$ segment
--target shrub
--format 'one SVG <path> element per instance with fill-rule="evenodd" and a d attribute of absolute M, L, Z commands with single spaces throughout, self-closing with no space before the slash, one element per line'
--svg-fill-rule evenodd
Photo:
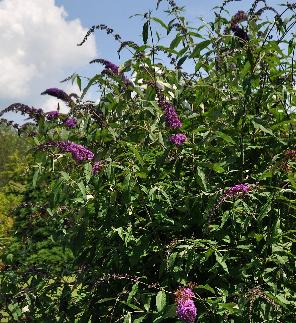
<path fill-rule="evenodd" d="M 293 269 L 295 258 L 295 91 L 293 86 L 295 42 L 290 33 L 295 21 L 293 4 L 283 5 L 283 12 L 278 12 L 256 0 L 249 11 L 228 16 L 225 6 L 232 1 L 225 1 L 217 10 L 214 22 L 196 27 L 189 26 L 175 2 L 168 1 L 171 20 L 167 23 L 149 13 L 144 15 L 143 44 L 126 42 L 109 27 L 102 25 L 92 27 L 83 41 L 95 30 L 104 30 L 120 43 L 119 53 L 127 48 L 132 56 L 119 67 L 102 58 L 92 62 L 103 65 L 103 70 L 83 85 L 79 75 L 72 76 L 72 81 L 83 87 L 82 97 L 78 97 L 52 89 L 43 92 L 68 102 L 69 114 L 54 113 L 48 114 L 25 109 L 37 122 L 26 130 L 35 132 L 35 162 L 32 166 L 31 192 L 24 201 L 31 206 L 21 212 L 41 214 L 49 229 L 48 234 L 57 247 L 68 248 L 74 258 L 66 263 L 64 268 L 54 268 L 54 263 L 38 262 L 38 268 L 30 268 L 30 262 L 19 264 L 7 256 L 7 267 L 1 281 L 2 299 L 10 316 L 17 320 L 26 318 L 34 321 L 79 322 L 177 322 L 178 318 L 192 322 L 197 318 L 199 322 L 294 322 L 295 304 Z M 99 103 L 83 102 L 84 96 L 92 86 L 100 91 Z M 28 251 L 33 248 L 31 238 L 37 232 L 33 230 L 20 234 Z M 268 10 L 275 15 L 272 21 L 265 20 L 262 14 Z M 160 30 L 164 31 L 170 44 L 166 46 Z M 75 120 L 75 127 L 66 127 L 68 119 Z"/>

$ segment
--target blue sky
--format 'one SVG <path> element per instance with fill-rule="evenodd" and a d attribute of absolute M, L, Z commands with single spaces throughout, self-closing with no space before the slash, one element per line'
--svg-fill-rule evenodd
<path fill-rule="evenodd" d="M 98 57 L 108 59 L 116 63 L 120 63 L 116 52 L 118 45 L 112 37 L 108 36 L 103 32 L 98 31 L 81 48 L 75 45 L 82 40 L 87 31 L 92 25 L 101 24 L 108 25 L 121 35 L 124 40 L 132 40 L 141 43 L 142 17 L 128 18 L 137 13 L 144 13 L 151 9 L 155 15 L 167 21 L 167 14 L 161 10 L 155 12 L 156 0 L 1 0 L 0 5 L 0 70 L 0 109 L 5 107 L 14 102 L 19 102 L 42 108 L 47 111 L 56 109 L 56 101 L 52 97 L 39 96 L 48 87 L 60 87 L 69 93 L 77 90 L 69 84 L 60 84 L 61 80 L 75 72 L 83 75 L 90 76 L 95 74 L 97 66 L 87 64 L 91 60 Z M 223 0 L 177 0 L 178 4 L 186 8 L 185 15 L 193 27 L 200 24 L 198 18 L 202 17 L 207 21 L 211 21 L 213 17 L 213 7 L 221 4 Z M 232 2 L 228 7 L 232 15 L 239 10 L 248 10 L 253 1 L 244 0 Z M 279 0 L 267 0 L 268 5 L 276 5 Z M 167 1 L 163 0 L 160 9 L 167 9 Z M 126 56 L 122 54 L 122 61 Z"/>
<path fill-rule="evenodd" d="M 84 27 L 88 27 L 102 23 L 107 24 L 117 32 L 121 34 L 124 39 L 140 41 L 141 31 L 141 17 L 137 17 L 129 19 L 129 17 L 137 13 L 142 13 L 156 9 L 156 0 L 55 0 L 56 4 L 64 7 L 69 15 L 67 19 L 73 19 L 78 18 Z M 206 21 L 210 21 L 213 17 L 213 8 L 221 4 L 222 0 L 178 0 L 177 4 L 186 8 L 185 14 L 190 22 L 198 24 L 198 18 L 203 17 Z M 98 53 L 106 58 L 117 60 L 116 49 L 114 42 L 111 38 L 105 35 L 101 32 L 96 32 L 96 38 Z M 233 13 L 239 10 L 248 10 L 253 1 L 246 0 L 232 2 L 227 8 Z M 165 19 L 167 15 L 159 10 L 156 15 Z M 280 2 L 276 0 L 268 0 L 269 5 L 275 5 Z M 167 7 L 167 1 L 163 0 L 160 7 L 164 9 Z"/>

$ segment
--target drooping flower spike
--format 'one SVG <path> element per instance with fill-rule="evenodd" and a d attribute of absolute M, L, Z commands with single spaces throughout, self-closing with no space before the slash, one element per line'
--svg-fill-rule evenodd
<path fill-rule="evenodd" d="M 41 95 L 49 95 L 57 98 L 58 99 L 63 100 L 61 101 L 67 102 L 71 101 L 70 95 L 69 97 L 63 90 L 56 88 L 50 88 L 41 93 Z"/>
<path fill-rule="evenodd" d="M 70 141 L 51 141 L 46 143 L 39 146 L 38 148 L 44 150 L 48 148 L 53 147 L 57 148 L 61 151 L 63 152 L 67 152 L 71 153 L 73 158 L 78 162 L 89 160 L 92 160 L 94 157 L 94 153 L 83 146 L 79 144 L 74 143 Z"/>

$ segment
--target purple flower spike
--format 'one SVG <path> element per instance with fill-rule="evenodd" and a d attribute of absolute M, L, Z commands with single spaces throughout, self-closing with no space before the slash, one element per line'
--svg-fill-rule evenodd
<path fill-rule="evenodd" d="M 47 120 L 50 120 L 57 119 L 60 114 L 58 111 L 51 111 L 47 113 L 46 116 Z"/>
<path fill-rule="evenodd" d="M 99 63 L 105 66 L 105 69 L 100 73 L 103 75 L 111 75 L 113 74 L 121 77 L 122 80 L 126 87 L 132 85 L 132 82 L 120 71 L 119 66 L 118 66 L 111 62 L 107 60 L 103 59 L 96 59 L 90 62 L 91 63 Z"/>
<path fill-rule="evenodd" d="M 227 197 L 231 197 L 236 196 L 240 194 L 245 194 L 250 192 L 251 190 L 250 186 L 247 184 L 238 184 L 228 189 L 224 192 L 224 196 Z"/>
<path fill-rule="evenodd" d="M 190 323 L 194 323 L 196 319 L 197 314 L 197 310 L 195 306 L 194 301 L 190 299 L 191 300 L 187 300 L 178 302 L 176 313 L 179 319 L 183 320 L 185 322 Z"/>
<path fill-rule="evenodd" d="M 50 88 L 41 93 L 41 95 L 45 95 L 46 94 L 57 98 L 66 102 L 69 102 L 71 100 L 69 96 L 62 90 L 57 88 Z"/>
<path fill-rule="evenodd" d="M 102 161 L 97 161 L 93 164 L 92 169 L 93 175 L 95 175 L 99 173 L 102 169 L 103 168 L 103 164 Z"/>
<path fill-rule="evenodd" d="M 182 124 L 175 109 L 170 103 L 166 101 L 164 96 L 159 90 L 158 94 L 159 100 L 159 104 L 162 109 L 163 109 L 164 113 L 164 115 L 167 126 L 174 129 L 183 127 L 182 126 Z"/>
<path fill-rule="evenodd" d="M 190 323 L 194 323 L 196 319 L 197 314 L 197 310 L 193 300 L 195 296 L 194 292 L 189 288 L 180 288 L 176 291 L 175 296 L 176 294 L 177 308 L 176 313 L 179 319 L 183 320 L 185 322 Z"/>
<path fill-rule="evenodd" d="M 59 150 L 63 152 L 67 152 L 71 153 L 73 158 L 77 161 L 80 162 L 86 160 L 91 160 L 94 158 L 94 154 L 84 146 L 74 143 L 70 141 L 57 141 L 55 142 L 51 141 L 39 146 L 40 149 L 45 149 L 51 147 L 55 147 L 59 149 Z"/>
<path fill-rule="evenodd" d="M 96 59 L 90 62 L 91 63 L 99 63 L 105 66 L 105 68 L 102 73 L 103 74 L 109 71 L 110 71 L 115 74 L 118 75 L 120 74 L 119 69 L 119 67 L 113 63 L 107 60 L 103 59 Z"/>
<path fill-rule="evenodd" d="M 170 139 L 171 143 L 172 143 L 178 146 L 182 145 L 187 139 L 186 135 L 181 133 L 177 134 L 175 134 L 170 137 Z"/>
<path fill-rule="evenodd" d="M 77 120 L 74 118 L 68 117 L 70 118 L 68 118 L 64 121 L 64 125 L 68 127 L 69 128 L 75 128 L 77 125 Z"/>

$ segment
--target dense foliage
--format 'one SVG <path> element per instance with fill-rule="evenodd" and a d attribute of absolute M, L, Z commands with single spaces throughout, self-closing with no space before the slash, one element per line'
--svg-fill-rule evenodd
<path fill-rule="evenodd" d="M 2 314 L 10 321 L 53 322 L 207 322 L 295 322 L 295 215 L 296 163 L 294 63 L 295 41 L 292 34 L 295 21 L 296 4 L 284 4 L 281 13 L 266 5 L 265 1 L 255 1 L 249 11 L 227 14 L 228 0 L 216 9 L 215 21 L 198 27 L 189 26 L 175 2 L 168 1 L 169 22 L 162 21 L 150 12 L 143 15 L 143 45 L 124 40 L 109 27 L 102 25 L 92 27 L 82 43 L 96 30 L 104 30 L 120 43 L 119 51 L 128 50 L 131 57 L 119 67 L 103 58 L 91 62 L 103 66 L 102 72 L 97 74 L 84 85 L 80 76 L 74 74 L 71 79 L 83 89 L 81 98 L 54 88 L 43 92 L 69 104 L 69 114 L 63 114 L 57 110 L 47 113 L 17 103 L 7 109 L 27 113 L 36 122 L 21 129 L 23 133 L 32 136 L 34 143 L 34 159 L 31 163 L 30 180 L 21 206 L 15 213 L 15 242 L 6 248 L 0 279 Z M 100 98 L 98 104 L 82 100 L 90 88 L 97 88 Z M 263 18 L 268 11 L 271 20 Z M 166 4 L 158 1 L 158 8 Z"/>

